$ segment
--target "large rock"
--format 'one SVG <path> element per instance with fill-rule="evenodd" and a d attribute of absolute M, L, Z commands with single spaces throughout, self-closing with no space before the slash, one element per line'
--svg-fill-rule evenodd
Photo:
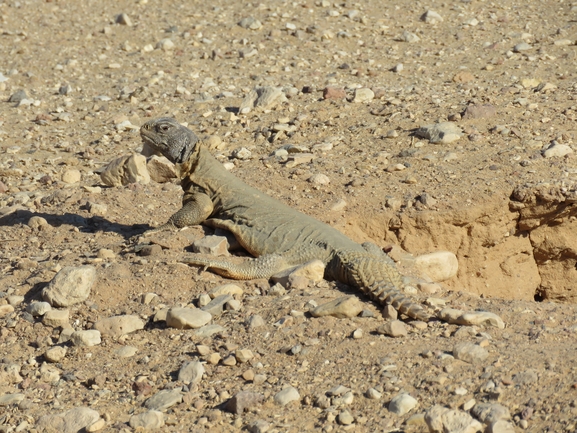
<path fill-rule="evenodd" d="M 449 279 L 457 275 L 458 269 L 458 261 L 456 256 L 454 253 L 447 251 L 439 251 L 421 255 L 415 258 L 415 264 L 418 270 L 423 274 L 431 278 L 435 282 L 441 282 Z"/>
<path fill-rule="evenodd" d="M 147 162 L 147 168 L 151 179 L 156 182 L 160 183 L 164 183 L 168 182 L 177 177 L 175 167 L 175 165 L 171 162 L 164 156 L 153 155 Z"/>
<path fill-rule="evenodd" d="M 121 315 L 119 316 L 115 316 L 99 320 L 94 325 L 94 329 L 98 330 L 102 335 L 106 335 L 115 338 L 125 335 L 144 328 L 144 323 L 137 315 Z"/>
<path fill-rule="evenodd" d="M 349 318 L 357 316 L 363 309 L 363 306 L 357 297 L 353 296 L 344 296 L 346 297 L 341 297 L 327 303 L 320 305 L 311 311 L 311 314 L 315 317 L 331 316 L 339 318 Z"/>
<path fill-rule="evenodd" d="M 92 266 L 87 265 L 78 267 L 65 267 L 58 272 L 42 292 L 43 299 L 48 302 L 54 307 L 67 307 L 85 301 L 89 297 L 91 289 L 96 279 L 96 269 Z"/>
<path fill-rule="evenodd" d="M 191 329 L 200 328 L 208 323 L 212 319 L 212 315 L 208 312 L 200 309 L 184 308 L 171 308 L 167 314 L 166 321 L 168 326 L 180 329 Z"/>
<path fill-rule="evenodd" d="M 101 173 L 100 176 L 103 183 L 108 186 L 120 186 L 138 182 L 142 184 L 148 184 L 150 181 L 150 175 L 147 168 L 145 155 L 139 154 L 133 154 L 131 155 L 126 155 L 113 160 L 108 165 Z"/>

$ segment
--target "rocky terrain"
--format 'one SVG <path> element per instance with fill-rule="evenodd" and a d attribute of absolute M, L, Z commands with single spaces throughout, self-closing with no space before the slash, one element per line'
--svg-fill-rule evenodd
<path fill-rule="evenodd" d="M 259 3 L 103 0 L 99 2 L 0 0 L 0 432 L 157 431 L 288 432 L 313 431 L 573 432 L 577 427 L 577 312 L 576 163 L 574 151 L 577 128 L 577 4 L 529 1 L 389 2 L 271 1 Z M 316 264 L 276 281 L 231 281 L 180 262 L 189 254 L 208 245 L 221 254 L 243 255 L 225 235 L 200 226 L 136 241 L 147 229 L 160 225 L 180 207 L 182 192 L 171 165 L 143 149 L 137 129 L 148 119 L 170 115 L 195 131 L 221 162 L 239 178 L 287 204 L 341 230 L 357 242 L 371 241 L 388 250 L 406 277 L 406 293 L 438 317 L 427 323 L 409 320 L 379 306 L 348 287 L 321 279 Z"/>

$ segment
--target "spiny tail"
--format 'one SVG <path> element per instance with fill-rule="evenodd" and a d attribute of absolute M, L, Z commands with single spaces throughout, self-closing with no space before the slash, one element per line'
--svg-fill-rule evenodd
<path fill-rule="evenodd" d="M 338 253 L 335 258 L 336 262 L 333 268 L 335 272 L 334 278 L 340 281 L 358 288 L 375 301 L 382 305 L 391 304 L 397 311 L 414 319 L 427 321 L 431 318 L 421 306 L 413 302 L 400 292 L 402 285 L 401 276 L 396 267 L 386 260 L 368 252 L 343 251 Z"/>

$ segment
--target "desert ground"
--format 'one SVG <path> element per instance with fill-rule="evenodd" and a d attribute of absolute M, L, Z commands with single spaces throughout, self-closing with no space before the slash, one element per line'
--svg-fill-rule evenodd
<path fill-rule="evenodd" d="M 148 0 L 88 1 L 0 0 L 0 432 L 156 431 L 179 432 L 572 432 L 577 431 L 577 237 L 575 233 L 577 192 L 577 3 L 529 0 L 525 2 L 473 0 L 445 2 L 298 0 L 253 2 Z M 434 316 L 429 322 L 411 320 L 377 304 L 352 287 L 310 276 L 277 283 L 266 280 L 232 281 L 182 262 L 205 236 L 228 236 L 203 226 L 142 236 L 145 231 L 162 224 L 181 207 L 182 189 L 171 164 L 155 156 L 145 159 L 139 128 L 147 120 L 170 116 L 192 129 L 220 162 L 241 180 L 297 210 L 333 226 L 358 243 L 370 241 L 390 252 L 404 278 L 404 293 Z M 167 317 L 177 311 L 197 312 L 212 299 L 209 321 L 197 326 L 179 325 Z M 420 258 L 434 253 L 459 263 L 448 274 L 422 271 Z M 355 312 L 315 317 L 313 309 L 345 296 Z M 104 175 L 114 162 L 125 171 L 110 179 Z M 244 258 L 229 235 L 230 254 Z"/>

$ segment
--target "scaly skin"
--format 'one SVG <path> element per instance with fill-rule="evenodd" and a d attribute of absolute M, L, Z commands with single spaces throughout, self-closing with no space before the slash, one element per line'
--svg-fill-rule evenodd
<path fill-rule="evenodd" d="M 381 305 L 390 304 L 400 312 L 413 318 L 426 321 L 430 318 L 420 305 L 413 303 L 400 292 L 402 286 L 401 277 L 393 261 L 377 246 L 371 243 L 357 244 L 335 229 L 311 217 L 292 209 L 244 183 L 230 173 L 212 157 L 192 131 L 170 118 L 160 118 L 145 123 L 141 128 L 141 136 L 148 146 L 166 157 L 177 165 L 184 194 L 183 207 L 171 217 L 167 223 L 151 231 L 201 224 L 230 231 L 244 248 L 256 258 L 237 264 L 225 259 L 208 259 L 196 256 L 186 259 L 186 263 L 204 267 L 228 278 L 240 279 L 268 278 L 283 270 L 317 258 L 325 263 L 325 278 L 339 281 L 354 286 Z"/>

